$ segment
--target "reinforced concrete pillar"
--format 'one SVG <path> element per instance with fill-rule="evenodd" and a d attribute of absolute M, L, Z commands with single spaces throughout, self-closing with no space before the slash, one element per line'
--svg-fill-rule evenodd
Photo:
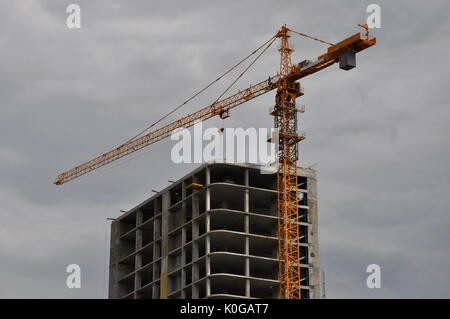
<path fill-rule="evenodd" d="M 181 242 L 182 241 L 181 245 L 182 249 L 181 254 L 181 283 L 180 287 L 182 288 L 181 293 L 181 298 L 184 299 L 186 298 L 185 288 L 186 284 L 186 271 L 184 267 L 186 264 L 186 226 L 185 224 L 187 220 L 186 215 L 186 204 L 185 200 L 186 196 L 186 184 L 183 180 L 182 185 L 182 217 L 183 221 L 181 222 L 185 225 L 182 229 L 182 235 L 181 233 L 182 238 Z"/>
<path fill-rule="evenodd" d="M 109 292 L 108 297 L 111 299 L 117 299 L 121 297 L 118 281 L 120 277 L 120 272 L 118 261 L 120 257 L 119 246 L 119 242 L 118 238 L 120 234 L 119 227 L 120 223 L 117 221 L 112 221 L 111 225 L 110 244 L 110 252 L 109 275 Z"/>
<path fill-rule="evenodd" d="M 155 218 L 153 222 L 153 259 L 156 260 L 161 257 L 160 242 L 157 242 L 161 235 L 161 221 L 159 218 Z M 160 291 L 157 285 L 153 284 L 152 287 L 152 299 L 159 299 L 159 295 Z M 157 267 L 156 263 L 153 263 L 152 268 L 152 278 L 154 282 L 158 276 L 159 278 L 160 274 Z M 154 203 L 154 216 L 156 216 L 160 213 L 159 200 L 155 198 Z"/>
<path fill-rule="evenodd" d="M 247 277 L 245 281 L 245 293 L 246 297 L 250 297 L 250 264 L 249 253 L 250 255 L 249 238 L 250 228 L 249 221 L 249 201 L 250 203 L 249 194 L 249 170 L 247 167 L 245 170 L 245 184 L 244 205 L 245 216 L 244 225 L 246 235 L 245 238 L 245 276 Z"/>
<path fill-rule="evenodd" d="M 318 216 L 317 193 L 317 182 L 316 178 L 315 171 L 312 171 L 312 176 L 307 178 L 307 185 L 308 191 L 307 204 L 309 208 L 308 211 L 308 221 L 312 224 L 308 227 L 309 235 L 308 233 L 309 241 L 309 263 L 312 267 L 310 269 L 310 299 L 320 299 L 320 276 L 319 257 L 318 234 Z"/>
<path fill-rule="evenodd" d="M 160 299 L 167 299 L 168 289 L 168 236 L 169 218 L 170 196 L 170 192 L 167 191 L 162 194 L 162 236 L 161 251 L 162 257 L 161 264 L 160 287 Z"/>
<path fill-rule="evenodd" d="M 141 286 L 141 274 L 138 270 L 142 267 L 142 256 L 140 253 L 136 253 L 135 258 L 135 272 L 134 293 L 134 297 L 135 299 L 139 299 L 140 297 L 137 291 Z M 143 241 L 143 230 L 138 228 L 136 231 L 136 239 L 135 250 L 138 251 L 141 247 L 142 249 Z M 142 225 L 143 219 L 143 213 L 141 209 L 139 209 L 136 213 L 136 227 L 139 227 L 141 223 Z"/>
<path fill-rule="evenodd" d="M 197 262 L 199 257 L 199 247 L 198 243 L 199 231 L 198 219 L 199 213 L 199 199 L 198 195 L 197 190 L 193 190 L 192 201 L 192 261 L 192 291 L 191 291 L 193 299 L 199 299 L 199 289 L 196 283 L 199 279 L 199 267 Z M 195 183 L 199 182 L 197 176 L 193 176 L 193 182 Z"/>
<path fill-rule="evenodd" d="M 205 170 L 206 174 L 206 182 L 205 180 L 206 188 L 205 204 L 206 230 L 205 254 L 206 256 L 206 298 L 211 294 L 211 286 L 210 277 L 211 272 L 210 255 L 211 248 L 210 243 L 210 234 L 209 236 L 210 228 L 210 195 L 211 197 L 210 190 L 210 169 L 208 165 Z"/>

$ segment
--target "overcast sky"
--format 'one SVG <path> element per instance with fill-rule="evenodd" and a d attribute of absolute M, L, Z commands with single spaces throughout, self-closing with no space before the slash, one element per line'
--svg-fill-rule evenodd
<path fill-rule="evenodd" d="M 96 172 L 61 186 L 52 185 L 57 174 L 117 146 L 201 88 L 273 35 L 284 22 L 294 30 L 310 34 L 331 42 L 336 42 L 359 31 L 356 25 L 367 20 L 366 6 L 372 1 L 120 1 L 0 0 L 0 298 L 102 298 L 106 296 L 107 249 L 109 245 L 106 217 L 115 217 L 152 195 L 152 189 L 160 190 L 190 171 L 196 165 L 177 165 L 170 161 L 171 140 L 167 140 Z M 321 268 L 326 272 L 327 298 L 450 298 L 450 192 L 449 151 L 450 113 L 449 19 L 450 5 L 448 1 L 379 1 L 382 11 L 382 28 L 375 31 L 378 41 L 376 46 L 357 55 L 357 69 L 345 73 L 335 65 L 303 80 L 305 112 L 300 122 L 308 137 L 300 145 L 301 166 L 315 166 L 318 176 L 320 255 Z M 211 119 L 207 125 L 233 127 L 270 127 L 274 119 L 267 113 L 274 99 L 273 92 L 238 107 L 226 121 Z M 279 66 L 279 55 L 274 46 L 236 87 L 242 89 L 275 74 Z M 294 62 L 320 55 L 327 48 L 323 44 L 295 37 Z M 178 112 L 174 118 L 183 116 L 212 102 L 229 81 L 202 96 Z M 65 285 L 67 264 L 80 264 L 82 272 L 82 288 L 69 290 Z M 374 263 L 382 267 L 382 289 L 366 288 L 366 266 Z M 71 2 L 81 5 L 81 29 L 68 29 L 66 8 Z"/>

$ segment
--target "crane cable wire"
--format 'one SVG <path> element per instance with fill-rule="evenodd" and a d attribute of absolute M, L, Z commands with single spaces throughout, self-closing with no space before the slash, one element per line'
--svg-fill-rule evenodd
<path fill-rule="evenodd" d="M 334 45 L 334 44 L 320 39 L 312 36 L 310 36 L 306 34 L 289 29 L 289 31 L 290 31 L 301 36 L 317 41 L 331 46 Z"/>
<path fill-rule="evenodd" d="M 231 87 L 247 72 L 250 68 L 267 50 L 273 43 L 276 39 L 275 35 L 270 41 L 264 50 L 262 50 L 259 54 L 244 70 L 225 90 L 214 102 L 212 105 L 213 106 L 218 102 L 220 98 L 222 98 Z"/>
<path fill-rule="evenodd" d="M 136 135 L 131 138 L 121 145 L 124 145 L 134 140 L 153 127 L 172 114 L 199 95 L 232 71 L 233 70 L 240 65 L 266 45 L 270 42 L 272 43 L 276 39 L 276 35 L 275 35 L 260 46 L 240 61 L 205 87 L 196 93 L 190 98 L 185 101 L 176 107 L 171 111 L 167 113 L 159 119 L 143 130 Z M 229 88 L 227 89 L 219 98 L 223 96 Z M 218 102 L 216 100 L 214 103 Z"/>

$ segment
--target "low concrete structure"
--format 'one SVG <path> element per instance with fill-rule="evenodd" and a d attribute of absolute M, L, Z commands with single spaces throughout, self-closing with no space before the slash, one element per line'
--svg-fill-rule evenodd
<path fill-rule="evenodd" d="M 277 207 L 276 174 L 262 174 L 259 165 L 213 163 L 205 164 L 115 220 L 111 226 L 109 297 L 116 298 L 278 298 L 277 221 Z M 304 235 L 301 239 L 301 250 L 302 296 L 306 298 L 320 298 L 316 182 L 315 171 L 311 169 L 299 169 L 299 205 L 300 226 Z"/>

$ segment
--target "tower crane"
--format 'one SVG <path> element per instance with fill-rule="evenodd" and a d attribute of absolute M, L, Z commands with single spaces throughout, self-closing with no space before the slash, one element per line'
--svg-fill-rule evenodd
<path fill-rule="evenodd" d="M 297 114 L 304 111 L 296 106 L 296 99 L 305 93 L 298 80 L 324 69 L 338 62 L 342 70 L 350 70 L 356 66 L 355 54 L 376 44 L 376 38 L 369 34 L 369 29 L 367 25 L 358 25 L 365 29 L 335 44 L 292 30 L 284 24 L 271 39 L 265 43 L 266 47 L 258 57 L 277 39 L 279 40 L 280 64 L 280 70 L 276 75 L 222 99 L 223 94 L 212 104 L 193 113 L 145 134 L 140 134 L 113 150 L 97 157 L 58 175 L 54 184 L 61 185 L 170 136 L 174 130 L 191 127 L 196 123 L 217 116 L 224 118 L 229 116 L 230 110 L 246 102 L 271 91 L 276 89 L 275 104 L 270 114 L 274 116 L 274 128 L 278 131 L 277 170 L 278 226 L 279 293 L 281 298 L 292 299 L 302 299 L 300 266 L 301 262 L 300 249 L 301 228 L 299 226 L 298 203 L 298 143 L 305 138 L 303 134 L 297 132 Z M 312 60 L 305 60 L 297 64 L 292 64 L 291 55 L 294 50 L 289 40 L 292 34 L 303 36 L 329 45 L 325 53 Z"/>

